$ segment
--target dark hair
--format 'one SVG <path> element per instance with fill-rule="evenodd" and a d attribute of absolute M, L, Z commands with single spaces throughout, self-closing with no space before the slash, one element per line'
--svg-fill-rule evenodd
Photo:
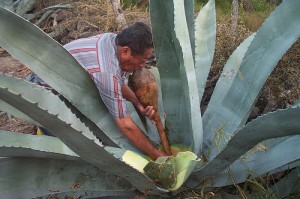
<path fill-rule="evenodd" d="M 151 30 L 149 26 L 141 22 L 137 22 L 123 30 L 121 33 L 117 34 L 116 39 L 116 45 L 119 46 L 127 46 L 130 48 L 133 55 L 142 55 L 145 53 L 146 49 L 153 48 L 153 43 Z"/>

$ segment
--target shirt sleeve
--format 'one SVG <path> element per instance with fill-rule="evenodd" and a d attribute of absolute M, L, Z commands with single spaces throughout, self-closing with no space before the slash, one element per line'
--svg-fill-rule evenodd
<path fill-rule="evenodd" d="M 131 72 L 123 72 L 122 75 L 122 86 L 124 84 L 128 85 L 128 81 L 130 81 L 128 79 L 129 77 L 132 73 L 133 72 L 129 73 Z"/>
<path fill-rule="evenodd" d="M 122 80 L 121 80 L 117 77 L 111 74 L 105 73 L 99 73 L 97 74 L 98 78 L 94 78 L 94 80 L 97 86 L 101 97 L 104 103 L 114 118 L 123 118 L 128 115 L 127 110 L 126 99 L 124 99 L 121 92 Z"/>

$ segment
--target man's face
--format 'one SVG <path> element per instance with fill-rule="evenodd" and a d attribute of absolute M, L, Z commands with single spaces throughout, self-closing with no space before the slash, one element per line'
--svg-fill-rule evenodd
<path fill-rule="evenodd" d="M 125 71 L 131 72 L 135 70 L 140 68 L 145 67 L 146 61 L 150 58 L 151 54 L 152 56 L 153 48 L 151 48 L 147 49 L 143 55 L 132 55 L 130 48 L 126 47 L 121 47 L 120 57 L 121 67 L 122 65 L 122 70 Z"/>

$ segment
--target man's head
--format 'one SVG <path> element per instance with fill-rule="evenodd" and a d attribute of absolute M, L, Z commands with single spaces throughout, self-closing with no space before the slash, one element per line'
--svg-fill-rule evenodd
<path fill-rule="evenodd" d="M 145 23 L 138 22 L 125 29 L 117 35 L 116 40 L 116 45 L 118 46 L 118 50 L 120 58 L 121 66 L 124 71 L 133 71 L 137 69 L 145 66 L 146 62 L 152 54 L 153 50 L 153 44 L 151 30 Z"/>

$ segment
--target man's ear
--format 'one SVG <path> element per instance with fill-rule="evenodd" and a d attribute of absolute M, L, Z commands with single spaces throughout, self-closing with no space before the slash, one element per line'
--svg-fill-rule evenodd
<path fill-rule="evenodd" d="M 121 46 L 120 53 L 120 57 L 125 58 L 125 59 L 130 57 L 131 55 L 131 49 L 127 46 L 123 46 L 122 48 Z"/>

